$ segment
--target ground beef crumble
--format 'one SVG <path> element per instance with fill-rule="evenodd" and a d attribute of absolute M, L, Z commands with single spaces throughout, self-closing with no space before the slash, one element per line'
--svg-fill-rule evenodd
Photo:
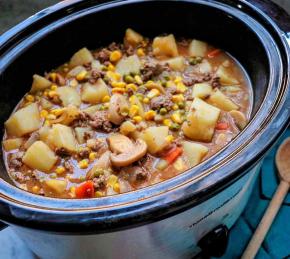
<path fill-rule="evenodd" d="M 100 175 L 100 176 L 93 178 L 93 181 L 95 189 L 103 189 L 106 185 L 106 179 L 104 175 Z"/>
<path fill-rule="evenodd" d="M 142 79 L 143 81 L 147 81 L 153 78 L 154 77 L 158 76 L 164 71 L 166 71 L 170 68 L 166 65 L 161 65 L 161 64 L 150 61 L 147 61 L 144 65 L 144 66 L 141 70 Z"/>
<path fill-rule="evenodd" d="M 98 130 L 102 130 L 106 132 L 114 132 L 118 130 L 108 119 L 108 111 L 98 111 L 91 119 L 89 123 L 91 127 Z"/>
<path fill-rule="evenodd" d="M 10 158 L 9 159 L 9 163 L 10 167 L 14 169 L 15 170 L 17 170 L 23 165 L 22 158 L 24 156 L 24 152 L 19 152 L 11 154 Z"/>
<path fill-rule="evenodd" d="M 171 100 L 172 96 L 171 94 L 165 94 L 167 95 L 163 95 L 156 97 L 153 98 L 150 103 L 150 107 L 154 110 L 159 110 L 161 108 L 167 108 L 165 109 L 170 110 L 174 104 Z"/>

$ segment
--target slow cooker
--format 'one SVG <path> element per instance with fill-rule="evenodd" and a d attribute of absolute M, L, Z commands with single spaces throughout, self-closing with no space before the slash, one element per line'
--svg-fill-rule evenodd
<path fill-rule="evenodd" d="M 178 1 L 170 0 L 133 0 L 123 1 L 67 0 L 44 10 L 29 18 L 4 34 L 0 38 L 0 110 L 1 126 L 9 116 L 13 108 L 31 85 L 31 76 L 35 73 L 42 73 L 65 62 L 74 52 L 84 46 L 92 49 L 116 41 L 121 41 L 125 28 L 131 27 L 149 37 L 163 33 L 173 33 L 177 36 L 201 39 L 227 51 L 241 63 L 247 72 L 252 82 L 254 97 L 251 120 L 247 127 L 228 145 L 217 154 L 201 164 L 172 179 L 135 191 L 123 194 L 95 199 L 71 200 L 57 199 L 38 196 L 24 191 L 14 186 L 7 173 L 2 158 L 0 164 L 0 219 L 4 226 L 9 225 L 26 243 L 31 250 L 41 258 L 191 258 L 201 252 L 208 255 L 221 256 L 225 250 L 228 232 L 242 212 L 251 194 L 263 158 L 286 128 L 290 114 L 289 71 L 290 17 L 280 8 L 268 0 L 182 0 Z"/>

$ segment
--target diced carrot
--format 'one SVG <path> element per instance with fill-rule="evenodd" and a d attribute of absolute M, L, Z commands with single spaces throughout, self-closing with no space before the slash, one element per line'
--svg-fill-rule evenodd
<path fill-rule="evenodd" d="M 163 158 L 170 164 L 171 164 L 181 155 L 183 151 L 182 148 L 178 147 L 176 147 L 174 148 L 167 153 Z"/>
<path fill-rule="evenodd" d="M 94 186 L 93 181 L 90 180 L 83 183 L 75 189 L 76 197 L 81 199 L 82 198 L 90 198 L 94 197 Z"/>
<path fill-rule="evenodd" d="M 209 57 L 207 58 L 213 58 L 217 56 L 221 53 L 221 50 L 219 49 L 215 49 L 211 51 L 210 51 L 207 56 Z"/>
<path fill-rule="evenodd" d="M 217 123 L 217 124 L 215 128 L 218 130 L 225 130 L 229 128 L 229 124 L 225 122 L 221 122 Z"/>

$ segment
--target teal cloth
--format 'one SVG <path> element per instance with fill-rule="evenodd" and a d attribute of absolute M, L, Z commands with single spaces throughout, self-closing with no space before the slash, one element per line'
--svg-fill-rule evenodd
<path fill-rule="evenodd" d="M 228 247 L 226 253 L 222 258 L 227 259 L 240 258 L 240 257 L 262 217 L 278 185 L 279 181 L 277 174 L 275 163 L 275 155 L 278 147 L 285 138 L 290 136 L 290 128 L 287 131 L 267 156 L 264 161 L 261 169 L 261 173 L 254 189 L 254 191 L 244 212 L 230 232 L 229 246 Z M 256 259 L 277 259 L 290 258 L 290 192 L 286 198 L 282 206 L 257 255 Z"/>

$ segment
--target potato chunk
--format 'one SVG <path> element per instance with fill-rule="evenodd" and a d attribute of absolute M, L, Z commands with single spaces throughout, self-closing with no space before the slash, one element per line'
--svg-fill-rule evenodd
<path fill-rule="evenodd" d="M 142 135 L 143 140 L 147 143 L 148 149 L 148 150 L 151 154 L 155 154 L 165 148 L 168 144 L 167 140 L 166 142 L 166 138 L 169 134 L 169 128 L 166 126 L 151 126 L 153 127 L 148 127 L 144 132 L 143 137 Z"/>
<path fill-rule="evenodd" d="M 89 134 L 89 135 L 93 136 L 93 132 L 94 133 L 92 129 L 88 127 L 77 127 L 73 130 L 75 130 L 75 134 L 78 142 L 80 144 L 82 144 L 86 142 L 85 138 L 85 134 Z"/>
<path fill-rule="evenodd" d="M 179 57 L 172 58 L 165 61 L 169 66 L 171 68 L 174 70 L 179 71 L 183 71 L 185 68 L 185 58 L 181 56 L 177 56 Z"/>
<path fill-rule="evenodd" d="M 219 117 L 220 113 L 220 109 L 208 104 L 200 99 L 196 97 L 193 102 L 187 117 L 187 120 L 183 123 L 182 128 L 184 135 L 193 140 L 200 141 L 204 141 L 208 142 L 212 139 L 217 121 Z"/>
<path fill-rule="evenodd" d="M 38 132 L 39 134 L 39 136 L 40 140 L 46 143 L 48 142 L 48 139 L 51 128 L 48 126 L 45 125 L 41 127 Z"/>
<path fill-rule="evenodd" d="M 83 72 L 86 71 L 85 67 L 81 66 L 77 66 L 73 68 L 67 73 L 67 77 L 69 78 L 76 77 L 78 74 Z"/>
<path fill-rule="evenodd" d="M 110 95 L 109 92 L 108 88 L 104 81 L 102 79 L 98 79 L 98 80 L 96 83 L 96 84 L 85 83 L 82 90 L 81 97 L 82 101 L 87 102 L 93 104 L 97 104 L 102 102 L 103 97 L 107 96 L 105 95 Z"/>
<path fill-rule="evenodd" d="M 5 122 L 5 126 L 8 134 L 13 136 L 20 137 L 28 133 L 30 133 L 38 129 L 41 125 L 41 121 L 37 105 L 36 103 L 33 103 L 17 111 Z"/>
<path fill-rule="evenodd" d="M 134 124 L 130 121 L 126 121 L 122 123 L 120 127 L 120 133 L 124 135 L 129 135 L 129 134 L 134 132 L 134 130 L 135 132 L 137 128 L 135 124 Z"/>
<path fill-rule="evenodd" d="M 50 180 L 46 180 L 44 183 L 49 190 L 57 194 L 59 194 L 63 193 L 66 189 L 67 185 L 67 181 L 63 180 L 52 179 Z"/>
<path fill-rule="evenodd" d="M 223 85 L 238 85 L 239 83 L 239 81 L 231 75 L 227 68 L 222 65 L 217 69 L 216 76 L 220 78 L 220 83 Z"/>
<path fill-rule="evenodd" d="M 159 56 L 175 57 L 178 56 L 178 51 L 174 35 L 172 34 L 170 34 L 170 35 L 162 37 L 155 37 L 153 41 L 152 48 L 153 46 L 153 54 L 158 57 Z"/>
<path fill-rule="evenodd" d="M 64 148 L 67 150 L 72 152 L 77 150 L 77 144 L 71 128 L 67 126 L 60 124 L 54 124 L 52 127 L 52 128 L 49 135 L 49 143 L 55 147 L 58 148 Z"/>
<path fill-rule="evenodd" d="M 81 99 L 79 94 L 75 89 L 68 86 L 63 86 L 65 87 L 58 87 L 56 91 L 59 96 L 60 100 L 61 99 L 63 106 L 67 106 L 72 105 L 79 107 L 81 103 Z"/>
<path fill-rule="evenodd" d="M 94 60 L 93 56 L 90 51 L 86 48 L 82 48 L 73 55 L 70 61 L 70 66 L 73 67 L 86 64 L 92 62 Z"/>
<path fill-rule="evenodd" d="M 100 105 L 93 105 L 91 106 L 90 106 L 82 110 L 83 111 L 86 113 L 87 113 L 92 116 L 99 110 Z"/>
<path fill-rule="evenodd" d="M 189 50 L 189 55 L 192 56 L 205 57 L 208 48 L 207 43 L 206 43 L 202 41 L 196 40 L 195 39 L 190 43 Z"/>
<path fill-rule="evenodd" d="M 45 90 L 45 89 L 50 87 L 52 83 L 52 82 L 45 78 L 39 75 L 35 74 L 33 76 L 33 81 L 32 86 L 30 92 L 35 93 L 35 92 Z"/>
<path fill-rule="evenodd" d="M 143 36 L 130 28 L 128 28 L 125 33 L 125 37 L 124 40 L 125 44 L 132 45 L 134 47 L 135 47 L 140 43 L 143 41 Z"/>
<path fill-rule="evenodd" d="M 138 108 L 138 115 L 140 115 L 143 119 L 145 115 L 145 113 L 144 108 L 142 103 L 140 101 L 136 95 L 132 95 L 129 99 L 131 105 L 136 105 Z"/>
<path fill-rule="evenodd" d="M 3 141 L 3 146 L 5 151 L 7 151 L 7 152 L 12 150 L 17 149 L 23 144 L 23 139 L 21 138 L 15 138 L 11 139 L 8 139 Z"/>
<path fill-rule="evenodd" d="M 219 108 L 222 110 L 227 111 L 238 110 L 239 107 L 228 97 L 221 92 L 220 90 L 216 89 L 215 89 L 206 101 L 210 104 Z"/>
<path fill-rule="evenodd" d="M 185 155 L 189 163 L 190 167 L 192 167 L 200 163 L 205 156 L 208 152 L 208 148 L 206 146 L 199 144 L 187 141 L 183 141 L 182 144 L 183 148 L 183 152 Z"/>
<path fill-rule="evenodd" d="M 141 63 L 137 55 L 133 55 L 128 57 L 123 57 L 118 63 L 116 66 L 116 72 L 122 75 L 122 76 L 125 75 L 132 73 L 138 74 L 140 72 L 141 64 Z"/>
<path fill-rule="evenodd" d="M 208 83 L 198 83 L 194 85 L 192 95 L 195 99 L 195 97 L 202 99 L 209 97 L 212 92 L 212 86 Z"/>
<path fill-rule="evenodd" d="M 36 141 L 29 147 L 25 154 L 23 158 L 23 162 L 28 166 L 34 169 L 47 172 L 48 171 L 53 167 L 57 160 L 57 158 L 54 153 L 44 142 L 40 141 Z"/>

